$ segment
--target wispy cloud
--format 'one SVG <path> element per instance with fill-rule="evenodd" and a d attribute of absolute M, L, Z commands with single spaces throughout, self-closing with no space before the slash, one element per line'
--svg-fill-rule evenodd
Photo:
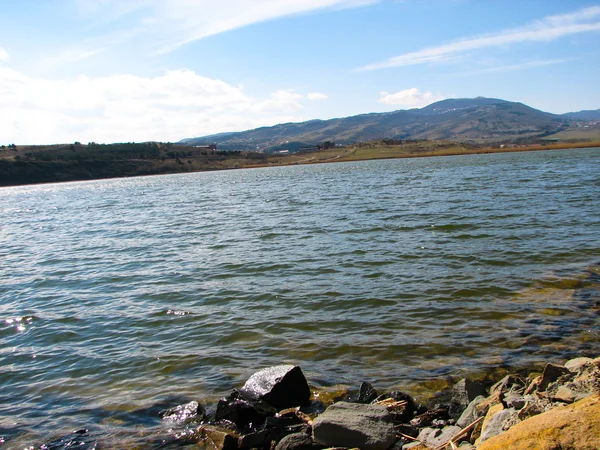
<path fill-rule="evenodd" d="M 43 65 L 52 65 L 67 64 L 72 63 L 86 59 L 98 54 L 106 50 L 106 47 L 88 50 L 82 49 L 72 49 L 64 51 L 56 55 L 47 57 L 43 61 Z"/>
<path fill-rule="evenodd" d="M 314 101 L 318 101 L 327 100 L 328 98 L 327 94 L 315 92 L 313 93 L 308 93 L 307 96 L 308 99 Z"/>
<path fill-rule="evenodd" d="M 510 29 L 494 34 L 488 34 L 461 39 L 451 43 L 402 54 L 377 63 L 369 64 L 357 69 L 359 71 L 365 71 L 422 64 L 426 63 L 452 60 L 463 55 L 468 52 L 493 47 L 498 47 L 530 41 L 549 41 L 576 34 L 600 31 L 600 5 L 579 10 L 568 14 L 549 16 L 523 27 Z"/>
<path fill-rule="evenodd" d="M 569 62 L 574 60 L 576 58 L 564 58 L 566 59 L 544 60 L 540 60 L 508 65 L 486 68 L 454 73 L 450 74 L 450 76 L 465 75 L 470 75 L 488 73 L 506 72 L 524 70 Z"/>
<path fill-rule="evenodd" d="M 379 102 L 390 105 L 414 108 L 426 106 L 437 101 L 443 100 L 445 97 L 431 93 L 430 91 L 420 92 L 418 88 L 410 88 L 395 93 L 381 92 Z"/>

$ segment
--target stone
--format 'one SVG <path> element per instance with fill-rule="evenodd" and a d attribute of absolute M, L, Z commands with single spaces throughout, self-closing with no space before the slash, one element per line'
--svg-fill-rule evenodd
<path fill-rule="evenodd" d="M 453 386 L 452 390 L 452 394 L 449 412 L 450 417 L 457 419 L 469 404 L 472 401 L 479 396 L 486 396 L 487 394 L 486 390 L 482 383 L 466 379 L 462 379 Z"/>
<path fill-rule="evenodd" d="M 275 415 L 276 410 L 270 406 L 259 401 L 252 403 L 240 396 L 238 392 L 234 391 L 229 397 L 222 399 L 218 402 L 215 417 L 215 421 L 228 421 L 234 424 L 240 429 L 256 429 L 264 423 L 267 417 Z"/>
<path fill-rule="evenodd" d="M 504 403 L 507 408 L 513 408 L 517 410 L 518 410 L 522 409 L 525 405 L 526 404 L 526 400 L 525 396 L 517 394 L 511 393 L 509 393 L 504 399 Z"/>
<path fill-rule="evenodd" d="M 170 423 L 184 424 L 195 420 L 202 421 L 205 417 L 205 410 L 198 402 L 194 401 L 181 405 L 166 410 L 159 413 L 163 421 Z"/>
<path fill-rule="evenodd" d="M 575 358 L 570 360 L 565 363 L 564 367 L 568 369 L 571 372 L 576 373 L 585 365 L 590 364 L 594 361 L 593 360 L 592 358 L 584 357 L 578 357 L 580 358 Z"/>
<path fill-rule="evenodd" d="M 573 390 L 566 386 L 560 386 L 557 390 L 551 397 L 551 401 L 557 401 L 565 403 L 572 403 L 576 400 L 577 394 L 573 392 Z"/>
<path fill-rule="evenodd" d="M 480 395 L 471 401 L 467 407 L 458 419 L 456 425 L 462 428 L 466 427 L 480 417 L 480 415 L 477 410 L 476 407 L 485 400 L 484 396 Z"/>
<path fill-rule="evenodd" d="M 517 416 L 517 411 L 513 408 L 507 408 L 509 409 L 504 409 L 494 414 L 486 420 L 483 426 L 481 435 L 478 441 L 478 445 L 493 437 L 503 432 L 520 421 Z"/>
<path fill-rule="evenodd" d="M 381 395 L 374 400 L 374 403 L 390 399 L 396 402 L 404 402 L 405 406 L 399 406 L 387 409 L 392 414 L 394 422 L 399 423 L 409 422 L 414 416 L 418 408 L 418 407 L 414 399 L 410 395 L 400 391 L 393 391 L 389 393 Z"/>
<path fill-rule="evenodd" d="M 332 405 L 322 414 L 313 421 L 313 438 L 316 443 L 326 446 L 349 447 L 358 447 L 363 450 L 388 450 L 397 440 L 392 417 L 385 407 L 377 405 L 368 405 L 344 402 L 339 402 Z"/>
<path fill-rule="evenodd" d="M 544 450 L 557 449 L 600 450 L 600 396 L 594 395 L 569 405 L 561 406 L 516 424 L 510 430 L 489 439 L 479 446 L 477 450 L 521 450 L 540 449 Z"/>
<path fill-rule="evenodd" d="M 538 390 L 542 392 L 546 390 L 549 385 L 557 380 L 561 376 L 570 374 L 570 370 L 565 367 L 552 364 L 548 363 L 545 367 L 542 375 L 542 379 L 538 388 Z"/>
<path fill-rule="evenodd" d="M 435 448 L 440 446 L 446 443 L 462 430 L 457 426 L 448 426 L 442 429 L 429 428 L 429 427 L 422 429 L 417 439 L 422 442 L 431 447 Z"/>
<path fill-rule="evenodd" d="M 292 407 L 308 405 L 310 402 L 310 389 L 302 371 L 299 366 L 287 365 L 280 365 L 267 368 L 254 373 L 247 381 L 240 391 L 243 396 L 253 400 L 262 400 L 273 406 L 279 410 Z"/>
<path fill-rule="evenodd" d="M 358 403 L 370 403 L 375 400 L 379 396 L 375 390 L 371 384 L 367 382 L 362 382 L 359 389 Z"/>
<path fill-rule="evenodd" d="M 266 428 L 250 433 L 244 435 L 239 438 L 239 444 L 240 448 L 271 448 L 273 442 L 277 443 L 283 439 L 286 436 L 290 434 L 305 432 L 308 426 L 302 425 L 289 427 L 280 427 Z"/>
<path fill-rule="evenodd" d="M 417 416 L 409 422 L 413 426 L 419 427 L 424 427 L 429 426 L 436 420 L 446 420 L 450 419 L 448 412 L 448 408 L 444 407 L 438 407 L 438 408 L 431 410 Z"/>
<path fill-rule="evenodd" d="M 304 433 L 294 433 L 288 435 L 281 439 L 275 448 L 275 450 L 313 450 L 323 448 L 315 443 L 310 434 Z"/>
<path fill-rule="evenodd" d="M 234 433 L 210 426 L 201 426 L 195 432 L 198 442 L 209 448 L 216 450 L 238 450 L 238 436 Z"/>
<path fill-rule="evenodd" d="M 513 375 L 506 375 L 504 378 L 492 386 L 490 390 L 490 394 L 494 394 L 499 393 L 503 395 L 509 392 L 522 392 L 525 388 L 526 384 L 524 380 L 517 376 Z"/>

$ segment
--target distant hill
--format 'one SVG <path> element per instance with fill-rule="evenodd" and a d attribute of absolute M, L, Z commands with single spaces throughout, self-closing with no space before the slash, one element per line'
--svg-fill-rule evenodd
<path fill-rule="evenodd" d="M 591 121 L 600 121 L 600 109 L 596 110 L 587 110 L 576 112 L 572 112 L 564 114 L 562 116 L 572 120 Z"/>
<path fill-rule="evenodd" d="M 521 103 L 491 98 L 478 97 L 470 99 L 448 99 L 437 102 L 420 109 L 400 110 L 394 112 L 363 114 L 349 117 L 326 120 L 315 120 L 299 123 L 289 123 L 239 132 L 219 134 L 181 140 L 187 145 L 198 145 L 216 142 L 221 150 L 283 149 L 287 142 L 300 143 L 312 145 L 328 141 L 345 144 L 381 139 L 444 139 L 462 142 L 487 143 L 506 142 L 521 142 L 550 135 L 568 129 L 570 123 L 575 120 L 596 120 L 581 118 L 577 115 L 593 118 L 599 111 L 585 111 L 563 115 L 556 115 L 538 110 Z"/>

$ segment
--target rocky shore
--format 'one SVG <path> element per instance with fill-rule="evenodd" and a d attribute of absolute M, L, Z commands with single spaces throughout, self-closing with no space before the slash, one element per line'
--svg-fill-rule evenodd
<path fill-rule="evenodd" d="M 421 404 L 408 394 L 400 391 L 380 393 L 368 382 L 363 382 L 357 390 L 332 393 L 312 391 L 300 367 L 291 365 L 276 366 L 261 370 L 250 377 L 243 386 L 209 407 L 194 401 L 159 412 L 164 431 L 130 445 L 120 444 L 119 448 L 201 448 L 215 450 L 242 450 L 246 449 L 293 450 L 352 449 L 377 450 L 450 450 L 455 449 L 510 450 L 600 450 L 600 358 L 579 357 L 561 365 L 548 363 L 541 373 L 507 375 L 493 384 L 463 378 L 449 390 L 436 397 L 445 399 L 441 403 Z M 80 448 L 113 448 L 95 439 L 87 430 L 80 430 L 39 448 L 59 450 L 76 446 Z"/>
<path fill-rule="evenodd" d="M 329 448 L 358 448 L 368 450 L 474 449 L 483 450 L 518 449 L 600 449 L 600 359 L 581 358 L 572 359 L 563 365 L 548 363 L 541 374 L 508 375 L 491 386 L 467 379 L 461 380 L 453 386 L 448 403 L 427 406 L 420 404 L 408 394 L 398 391 L 380 394 L 367 382 L 362 383 L 356 396 L 343 395 L 326 403 L 312 394 L 300 367 L 288 365 L 267 368 L 252 375 L 242 388 L 221 399 L 211 413 L 196 401 L 162 412 L 163 422 L 188 425 L 176 438 L 180 445 L 223 450 L 237 449 L 314 450 Z"/>

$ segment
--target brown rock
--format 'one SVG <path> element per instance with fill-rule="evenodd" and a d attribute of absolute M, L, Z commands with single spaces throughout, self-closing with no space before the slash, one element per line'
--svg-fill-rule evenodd
<path fill-rule="evenodd" d="M 600 450 L 600 395 L 594 395 L 570 405 L 558 407 L 544 413 L 528 419 L 516 425 L 507 431 L 486 441 L 477 450 L 530 450 L 535 449 L 546 450 L 561 449 L 584 450 Z"/>
<path fill-rule="evenodd" d="M 196 431 L 198 442 L 208 446 L 210 448 L 220 450 L 238 450 L 238 437 L 235 433 L 209 426 L 201 426 Z"/>

